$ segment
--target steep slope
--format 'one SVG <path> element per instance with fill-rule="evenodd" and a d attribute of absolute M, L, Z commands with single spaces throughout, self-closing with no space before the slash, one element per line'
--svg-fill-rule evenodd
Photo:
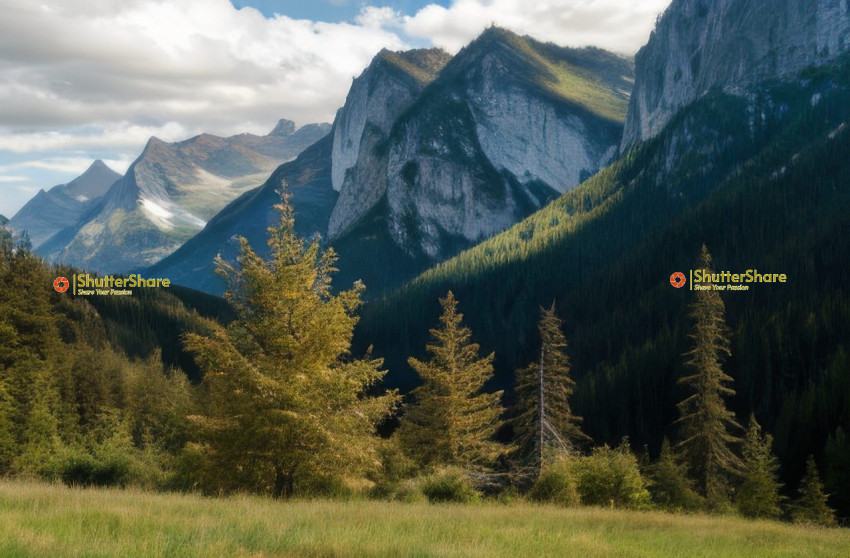
<path fill-rule="evenodd" d="M 47 191 L 42 190 L 14 215 L 10 222 L 10 228 L 19 233 L 26 231 L 34 248 L 38 248 L 44 242 L 59 231 L 76 223 L 88 209 L 92 207 L 121 176 L 107 166 L 100 160 L 95 160 L 84 173 L 67 184 L 55 186 Z"/>
<path fill-rule="evenodd" d="M 623 152 L 636 143 L 656 135 L 677 111 L 715 88 L 738 95 L 744 95 L 751 85 L 766 79 L 791 77 L 808 66 L 823 64 L 835 59 L 850 46 L 850 6 L 846 1 L 830 0 L 688 0 L 673 2 L 660 20 L 648 43 L 636 56 L 637 77 L 631 99 L 622 145 Z"/>
<path fill-rule="evenodd" d="M 826 439 L 850 428 L 850 376 L 846 373 L 850 351 L 850 218 L 850 62 L 845 58 L 840 65 L 807 71 L 794 81 L 753 83 L 751 97 L 744 98 L 715 91 L 679 112 L 656 137 L 633 148 L 616 163 L 521 223 L 431 270 L 391 296 L 367 305 L 356 336 L 355 351 L 374 344 L 376 355 L 386 357 L 389 384 L 409 388 L 416 382 L 405 361 L 408 356 L 420 357 L 438 314 L 437 298 L 452 288 L 483 352 L 496 351 L 497 387 L 511 387 L 514 370 L 535 358 L 537 307 L 556 301 L 565 325 L 577 388 L 573 402 L 587 432 L 599 442 L 615 443 L 626 434 L 637 448 L 647 443 L 655 452 L 677 416 L 675 404 L 683 396 L 676 386 L 688 344 L 690 290 L 673 288 L 668 280 L 672 272 L 693 269 L 703 242 L 711 250 L 718 270 L 786 273 L 787 284 L 753 284 L 748 291 L 724 293 L 733 346 L 724 370 L 734 378 L 737 394 L 730 403 L 742 421 L 751 411 L 773 434 L 788 485 L 796 484 L 808 453 L 823 458 Z M 842 501 L 850 502 L 850 486 L 837 485 Z M 848 463 L 831 461 L 829 470 L 844 470 Z"/>
<path fill-rule="evenodd" d="M 281 165 L 262 186 L 245 193 L 229 204 L 206 224 L 203 230 L 169 256 L 147 269 L 146 273 L 151 276 L 168 277 L 174 283 L 220 295 L 226 286 L 216 273 L 213 261 L 219 252 L 228 261 L 234 261 L 239 247 L 233 239 L 238 235 L 246 237 L 257 252 L 267 256 L 267 229 L 279 216 L 272 206 L 280 200 L 278 192 L 285 180 L 295 211 L 297 233 L 303 237 L 312 237 L 316 232 L 326 231 L 330 213 L 339 195 L 331 188 L 330 167 L 332 133 L 323 138 L 303 151 L 295 160 Z"/>
<path fill-rule="evenodd" d="M 493 27 L 460 51 L 394 124 L 386 140 L 382 134 L 364 134 L 356 164 L 348 170 L 327 236 L 343 257 L 353 249 L 359 258 L 370 256 L 361 246 L 369 245 L 393 252 L 381 262 L 373 283 L 381 290 L 509 226 L 571 188 L 609 162 L 619 142 L 633 72 L 629 61 L 597 49 L 570 49 L 542 43 Z M 357 195 L 347 196 L 350 187 Z"/>
<path fill-rule="evenodd" d="M 270 172 L 282 162 L 290 159 L 328 132 L 328 125 L 310 125 L 295 131 L 292 122 L 282 120 L 271 134 L 264 136 L 245 134 L 225 138 L 204 134 L 182 142 L 168 143 L 152 137 L 140 157 L 129 168 L 126 175 L 112 186 L 95 207 L 91 208 L 74 226 L 55 235 L 37 251 L 52 261 L 59 261 L 90 269 L 112 272 L 127 271 L 153 263 L 168 255 L 203 228 L 207 221 L 238 195 L 263 182 Z"/>

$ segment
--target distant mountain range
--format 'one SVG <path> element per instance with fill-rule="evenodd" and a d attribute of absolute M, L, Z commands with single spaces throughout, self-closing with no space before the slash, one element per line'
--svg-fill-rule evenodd
<path fill-rule="evenodd" d="M 262 183 L 281 162 L 292 159 L 306 147 L 328 133 L 330 126 L 326 124 L 308 125 L 296 130 L 293 122 L 282 120 L 268 136 L 242 134 L 226 138 L 203 134 L 182 142 L 168 143 L 152 137 L 140 156 L 130 167 L 124 177 L 114 182 L 96 203 L 87 205 L 82 216 L 39 245 L 38 252 L 49 260 L 105 272 L 125 272 L 149 265 L 168 255 L 199 231 L 221 208 L 244 192 Z"/>
<path fill-rule="evenodd" d="M 631 61 L 598 49 L 569 49 L 539 42 L 493 27 L 453 57 L 434 49 L 395 53 L 383 50 L 353 83 L 344 106 L 337 113 L 332 133 L 302 159 L 282 166 L 262 188 L 229 205 L 192 240 L 166 260 L 149 269 L 190 286 L 219 294 L 224 287 L 212 274 L 212 258 L 218 253 L 232 253 L 231 239 L 236 233 L 247 237 L 262 253 L 266 229 L 275 216 L 269 208 L 284 176 L 295 194 L 296 223 L 300 214 L 311 215 L 303 230 L 322 234 L 340 254 L 338 285 L 363 278 L 372 296 L 415 275 L 426 268 L 506 228 L 571 188 L 613 159 L 620 140 L 633 74 Z M 318 203 L 332 203 L 320 209 Z"/>
<path fill-rule="evenodd" d="M 94 207 L 106 191 L 122 176 L 107 166 L 100 160 L 96 160 L 82 175 L 67 184 L 55 186 L 47 191 L 42 190 L 14 215 L 9 224 L 12 229 L 19 233 L 26 231 L 34 248 L 37 248 L 52 236 L 64 228 L 74 225 L 90 208 Z"/>

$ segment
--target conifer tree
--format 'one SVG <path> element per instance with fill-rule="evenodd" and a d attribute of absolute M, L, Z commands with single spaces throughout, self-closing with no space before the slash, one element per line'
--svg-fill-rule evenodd
<path fill-rule="evenodd" d="M 729 332 L 725 320 L 725 305 L 716 290 L 696 290 L 694 300 L 690 306 L 690 316 L 695 323 L 690 337 L 694 347 L 685 354 L 685 363 L 691 373 L 678 379 L 678 383 L 688 388 L 692 393 L 677 405 L 681 417 L 677 421 L 680 426 L 678 448 L 688 464 L 698 490 L 714 506 L 728 502 L 728 476 L 739 474 L 742 463 L 731 448 L 741 440 L 729 431 L 741 428 L 735 420 L 733 413 L 726 408 L 723 398 L 736 394 L 729 386 L 734 380 L 722 370 L 721 360 L 730 354 Z M 712 273 L 712 260 L 707 248 L 703 245 L 700 258 L 699 268 L 708 273 Z"/>
<path fill-rule="evenodd" d="M 503 392 L 483 393 L 482 388 L 493 375 L 493 353 L 483 358 L 478 357 L 479 345 L 471 342 L 471 330 L 461 325 L 463 315 L 457 312 L 457 301 L 450 290 L 446 297 L 440 300 L 443 311 L 440 318 L 441 328 L 429 330 L 434 341 L 426 346 L 431 356 L 430 360 L 423 362 L 411 357 L 408 361 L 424 383 L 411 392 L 416 401 L 410 405 L 400 427 L 399 434 L 404 450 L 423 467 L 446 465 L 453 465 L 468 468 L 485 468 L 504 452 L 504 446 L 494 441 L 493 436 L 501 424 L 500 417 L 503 411 L 500 401 Z"/>
<path fill-rule="evenodd" d="M 831 526 L 836 525 L 834 512 L 829 506 L 827 502 L 828 495 L 825 493 L 814 458 L 811 454 L 807 460 L 805 473 L 801 481 L 799 489 L 799 497 L 792 509 L 792 516 L 795 522 Z"/>
<path fill-rule="evenodd" d="M 671 446 L 669 440 L 665 437 L 662 443 L 661 450 L 657 461 L 648 467 L 647 475 L 650 482 L 649 489 L 654 501 L 666 509 L 673 511 L 680 510 L 694 510 L 703 506 L 702 498 L 694 491 L 693 482 L 687 475 L 687 466 L 681 462 Z"/>
<path fill-rule="evenodd" d="M 569 401 L 575 386 L 570 374 L 570 362 L 566 353 L 567 341 L 561 329 L 562 323 L 556 314 L 554 301 L 549 309 L 542 308 L 538 328 L 541 338 L 541 348 L 538 360 L 517 371 L 516 378 L 517 415 L 512 419 L 519 455 L 539 471 L 544 468 L 545 460 L 556 451 L 572 451 L 576 445 L 590 440 L 580 429 L 581 418 L 573 414 Z"/>
<path fill-rule="evenodd" d="M 204 373 L 205 414 L 190 417 L 198 428 L 198 447 L 203 464 L 201 482 L 210 489 L 246 489 L 284 498 L 308 483 L 338 481 L 377 466 L 375 423 L 388 413 L 398 397 L 393 393 L 368 398 L 364 392 L 383 377 L 380 359 L 351 359 L 349 349 L 363 285 L 336 295 L 331 294 L 331 277 L 335 256 L 331 250 L 321 254 L 319 238 L 307 243 L 295 235 L 293 210 L 285 193 L 282 202 L 274 207 L 281 213 L 278 225 L 269 228 L 270 261 L 263 260 L 242 237 L 237 266 L 217 258 L 217 268 L 230 284 L 226 296 L 238 313 L 238 318 L 225 329 L 217 329 L 207 336 L 188 334 L 185 341 Z"/>
<path fill-rule="evenodd" d="M 743 460 L 743 482 L 736 496 L 736 506 L 740 513 L 746 517 L 775 519 L 781 515 L 779 490 L 781 486 L 777 479 L 779 464 L 771 449 L 773 439 L 770 434 L 762 434 L 762 429 L 752 414 L 742 448 Z"/>

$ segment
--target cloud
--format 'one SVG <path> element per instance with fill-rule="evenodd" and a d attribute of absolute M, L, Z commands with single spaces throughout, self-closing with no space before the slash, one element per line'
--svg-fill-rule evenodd
<path fill-rule="evenodd" d="M 491 24 L 506 27 L 516 32 L 561 45 L 578 47 L 591 45 L 626 54 L 633 54 L 646 42 L 658 16 L 669 4 L 671 0 L 540 0 L 533 2 L 518 0 L 457 0 L 448 8 L 435 4 L 424 7 L 414 15 L 404 18 L 404 29 L 410 36 L 424 38 L 452 52 L 457 51 Z"/>

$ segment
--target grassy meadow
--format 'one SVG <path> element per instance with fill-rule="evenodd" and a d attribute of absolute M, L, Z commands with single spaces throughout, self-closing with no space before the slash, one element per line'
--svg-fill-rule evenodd
<path fill-rule="evenodd" d="M 41 483 L 2 481 L 0 485 L 0 556 L 341 556 L 436 556 L 490 557 L 499 556 L 620 557 L 713 556 L 736 557 L 783 556 L 850 556 L 850 530 L 804 527 L 772 522 L 720 517 L 672 515 L 658 512 L 633 512 L 592 508 L 565 509 L 525 504 L 442 505 L 391 503 L 372 501 L 274 501 L 257 497 L 240 496 L 216 499 L 190 495 L 168 495 L 116 489 L 73 489 Z"/>

